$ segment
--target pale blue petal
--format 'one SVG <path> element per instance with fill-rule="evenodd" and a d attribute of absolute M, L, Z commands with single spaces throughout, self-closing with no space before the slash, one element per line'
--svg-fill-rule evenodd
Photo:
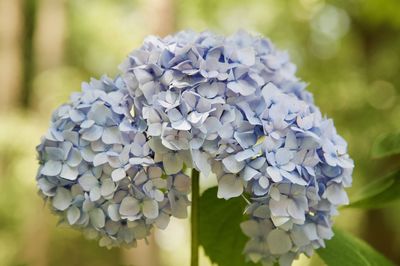
<path fill-rule="evenodd" d="M 285 231 L 278 229 L 274 229 L 268 234 L 267 241 L 271 254 L 275 255 L 279 255 L 287 253 L 292 247 L 292 243 L 290 237 Z"/>
<path fill-rule="evenodd" d="M 58 187 L 56 191 L 56 193 L 52 201 L 52 204 L 55 209 L 62 211 L 66 210 L 70 205 L 72 201 L 72 196 L 69 190 L 66 189 L 62 187 Z"/>
<path fill-rule="evenodd" d="M 241 179 L 236 176 L 232 174 L 227 174 L 223 176 L 218 180 L 218 192 L 217 194 L 218 198 L 230 199 L 231 198 L 239 196 L 243 193 L 243 183 Z"/>

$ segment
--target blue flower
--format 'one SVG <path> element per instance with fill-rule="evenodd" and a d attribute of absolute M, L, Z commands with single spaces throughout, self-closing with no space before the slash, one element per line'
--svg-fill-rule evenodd
<path fill-rule="evenodd" d="M 149 37 L 139 49 L 135 50 L 121 66 L 123 77 L 133 98 L 137 115 L 147 121 L 149 135 L 156 137 L 157 147 L 153 148 L 157 161 L 162 161 L 168 172 L 173 173 L 182 169 L 186 158 L 191 158 L 193 166 L 204 174 L 215 173 L 218 183 L 218 197 L 227 199 L 248 193 L 253 203 L 249 209 L 250 220 L 246 224 L 250 240 L 245 250 L 251 260 L 271 264 L 277 260 L 287 265 L 302 252 L 310 253 L 314 247 L 323 246 L 323 240 L 331 237 L 331 220 L 337 206 L 348 202 L 344 187 L 350 186 L 353 163 L 347 154 L 346 142 L 338 136 L 331 120 L 322 117 L 304 83 L 295 76 L 296 67 L 290 61 L 287 53 L 275 49 L 270 41 L 241 31 L 227 38 L 207 32 L 199 33 L 183 32 L 164 38 Z M 263 213 L 262 217 L 252 212 L 252 205 L 259 206 Z M 255 222 L 270 229 L 249 230 L 249 226 L 255 226 Z M 321 234 L 313 233 L 311 228 L 318 228 Z"/>
<path fill-rule="evenodd" d="M 63 220 L 76 227 L 84 229 L 90 237 L 100 237 L 100 246 L 111 246 L 135 243 L 136 239 L 146 238 L 153 226 L 165 229 L 171 215 L 180 218 L 187 217 L 188 195 L 190 188 L 190 178 L 182 172 L 185 167 L 198 169 L 204 176 L 215 175 L 218 183 L 218 197 L 226 199 L 246 194 L 252 203 L 245 209 L 249 220 L 242 223 L 242 230 L 249 238 L 244 251 L 250 260 L 270 266 L 278 260 L 281 265 L 290 265 L 302 252 L 310 256 L 314 248 L 324 247 L 324 240 L 332 237 L 332 216 L 337 215 L 337 206 L 349 203 L 345 189 L 351 185 L 354 164 L 347 152 L 347 144 L 337 133 L 332 121 L 322 116 L 305 84 L 295 76 L 296 68 L 286 52 L 278 51 L 269 40 L 241 31 L 229 37 L 219 36 L 209 32 L 199 33 L 184 31 L 164 38 L 151 36 L 121 64 L 121 77 L 114 80 L 106 78 L 83 85 L 82 92 L 71 95 L 71 103 L 62 106 L 54 113 L 49 131 L 38 147 L 40 164 L 37 182 L 42 195 L 50 198 L 53 207 Z"/>
<path fill-rule="evenodd" d="M 54 210 L 60 217 L 61 221 L 86 232 L 92 237 L 100 237 L 100 245 L 110 247 L 118 245 L 134 245 L 137 239 L 146 238 L 154 224 L 160 228 L 166 228 L 171 215 L 182 218 L 187 215 L 186 209 L 189 204 L 187 196 L 190 190 L 189 177 L 177 170 L 165 174 L 164 169 L 169 169 L 155 158 L 143 126 L 145 122 L 131 115 L 133 100 L 120 77 L 114 80 L 104 77 L 100 80 L 92 80 L 89 84 L 83 83 L 82 93 L 74 94 L 71 98 L 71 103 L 62 106 L 54 112 L 48 134 L 42 138 L 42 142 L 38 147 L 40 166 L 37 178 L 39 189 L 43 196 L 49 199 Z"/>

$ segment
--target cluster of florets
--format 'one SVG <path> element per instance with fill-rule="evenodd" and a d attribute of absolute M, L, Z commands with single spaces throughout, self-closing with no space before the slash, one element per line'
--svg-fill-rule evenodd
<path fill-rule="evenodd" d="M 153 225 L 165 229 L 171 215 L 181 218 L 187 217 L 187 207 L 189 203 L 187 196 L 190 190 L 190 178 L 180 171 L 168 176 L 163 173 L 163 165 L 154 161 L 154 154 L 149 146 L 149 142 L 144 131 L 147 127 L 141 122 L 130 115 L 132 100 L 121 78 L 114 80 L 104 77 L 100 80 L 92 80 L 90 84 L 83 84 L 83 92 L 71 95 L 71 103 L 60 106 L 53 114 L 50 129 L 38 147 L 40 165 L 37 180 L 42 195 L 51 199 L 51 204 L 56 214 L 61 215 L 61 221 L 77 228 L 83 229 L 89 237 L 100 238 L 100 245 L 109 247 L 119 245 L 134 245 L 137 239 L 142 239 L 148 236 Z"/>
<path fill-rule="evenodd" d="M 140 48 L 132 52 L 121 66 L 123 83 L 118 79 L 121 86 L 112 92 L 120 96 L 106 98 L 98 97 L 112 114 L 119 118 L 118 122 L 107 124 L 102 111 L 90 111 L 99 105 L 96 100 L 84 104 L 83 111 L 79 109 L 81 103 L 60 107 L 44 146 L 66 146 L 65 142 L 63 131 L 76 132 L 81 143 L 73 144 L 74 153 L 83 155 L 88 150 L 102 158 L 104 175 L 98 174 L 96 186 L 101 196 L 100 201 L 107 206 L 95 205 L 109 217 L 107 205 L 113 205 L 120 221 L 130 219 L 120 211 L 136 210 L 132 221 L 145 227 L 173 214 L 174 204 L 185 210 L 187 186 L 182 187 L 188 178 L 181 173 L 185 166 L 196 168 L 205 176 L 215 174 L 218 182 L 218 197 L 227 199 L 245 194 L 252 202 L 246 211 L 250 219 L 242 224 L 243 232 L 250 237 L 244 251 L 252 261 L 269 265 L 278 260 L 283 264 L 289 264 L 301 253 L 311 254 L 312 250 L 324 245 L 324 240 L 332 237 L 331 216 L 336 214 L 337 206 L 348 202 L 344 187 L 350 186 L 353 163 L 348 155 L 346 143 L 336 132 L 331 120 L 322 117 L 304 83 L 295 77 L 296 69 L 286 53 L 276 50 L 268 40 L 241 32 L 226 38 L 209 33 L 182 32 L 165 38 L 149 37 Z M 45 163 L 40 173 L 39 183 L 42 191 L 48 190 L 55 203 L 58 193 L 55 188 L 62 188 L 69 192 L 86 171 L 93 171 L 98 168 L 94 161 L 85 161 L 85 167 L 67 164 L 69 170 L 64 174 L 64 161 L 51 159 L 52 177 L 47 171 L 50 160 L 44 158 Z M 101 195 L 103 178 L 114 185 L 112 190 L 129 194 L 129 200 L 105 198 Z M 114 164 L 104 147 L 108 145 L 112 155 L 118 153 L 127 163 Z M 92 186 L 89 191 L 81 187 L 82 193 L 73 193 L 91 202 Z M 153 180 L 151 172 L 154 167 L 157 183 L 152 190 L 143 184 L 148 180 Z M 101 121 L 92 123 L 94 113 L 101 112 Z M 109 238 L 114 239 L 106 230 L 91 226 Z M 137 175 L 146 180 L 136 186 Z M 123 143 L 105 143 L 106 138 Z M 113 176 L 123 178 L 121 184 L 114 180 Z M 94 145 L 101 136 L 102 146 Z M 41 148 L 42 157 L 50 153 Z M 74 173 L 74 180 L 70 180 L 70 170 Z M 135 114 L 133 118 L 129 113 L 129 109 Z M 78 206 L 79 214 L 85 213 Z M 75 96 L 72 102 L 79 102 Z M 70 203 L 66 208 L 76 206 Z M 173 187 L 177 182 L 179 189 Z"/>

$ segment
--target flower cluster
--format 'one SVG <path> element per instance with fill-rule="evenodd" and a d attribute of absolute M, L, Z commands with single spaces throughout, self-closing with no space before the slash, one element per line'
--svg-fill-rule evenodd
<path fill-rule="evenodd" d="M 100 245 L 110 247 L 118 245 L 134 245 L 137 239 L 142 239 L 148 236 L 153 225 L 165 229 L 171 215 L 181 218 L 188 216 L 186 210 L 189 203 L 187 198 L 190 188 L 190 178 L 180 171 L 168 176 L 163 174 L 163 165 L 154 161 L 154 154 L 144 131 L 146 126 L 143 122 L 132 117 L 130 113 L 132 100 L 121 78 L 114 80 L 104 77 L 100 80 L 93 80 L 88 84 L 83 83 L 82 92 L 71 95 L 71 103 L 63 105 L 53 113 L 50 129 L 37 148 L 41 165 L 38 172 L 37 181 L 41 194 L 50 199 L 54 211 L 61 217 L 61 221 L 77 228 L 83 229 L 89 237 L 100 238 Z"/>
<path fill-rule="evenodd" d="M 248 259 L 270 266 L 278 260 L 283 265 L 289 264 L 301 253 L 311 254 L 313 249 L 324 246 L 324 240 L 332 236 L 332 216 L 336 214 L 337 206 L 348 202 L 344 188 L 350 186 L 353 163 L 348 155 L 346 142 L 336 133 L 332 120 L 322 117 L 304 83 L 295 76 L 296 69 L 285 52 L 277 51 L 267 39 L 253 36 L 241 31 L 227 38 L 207 32 L 197 33 L 185 31 L 165 38 L 148 37 L 140 48 L 133 51 L 120 67 L 123 75 L 113 82 L 107 79 L 84 86 L 83 93 L 72 96 L 72 103 L 57 110 L 50 130 L 39 149 L 40 157 L 43 165 L 39 171 L 38 183 L 42 192 L 52 198 L 53 206 L 72 224 L 90 229 L 103 237 L 103 242 L 117 244 L 146 236 L 152 223 L 164 228 L 170 215 L 181 217 L 186 215 L 187 198 L 189 178 L 182 173 L 185 167 L 198 169 L 205 177 L 214 173 L 218 182 L 218 197 L 227 199 L 245 194 L 250 197 L 251 203 L 246 210 L 249 220 L 241 224 L 244 233 L 251 238 L 244 249 Z"/>
<path fill-rule="evenodd" d="M 336 214 L 336 206 L 348 202 L 344 187 L 350 185 L 353 163 L 347 154 L 345 141 L 336 132 L 331 120 L 323 118 L 314 103 L 311 94 L 305 90 L 305 84 L 295 77 L 295 67 L 289 60 L 287 54 L 276 50 L 268 40 L 241 32 L 226 38 L 209 33 L 181 32 L 163 39 L 152 37 L 146 39 L 142 47 L 132 52 L 121 66 L 123 77 L 134 99 L 135 110 L 149 125 L 147 134 L 157 140 L 158 146 L 153 149 L 166 168 L 167 173 L 172 174 L 180 170 L 184 159 L 190 150 L 194 166 L 204 174 L 214 173 L 218 180 L 218 197 L 228 199 L 248 192 L 253 202 L 247 210 L 250 220 L 242 225 L 244 232 L 251 238 L 244 250 L 250 259 L 268 265 L 278 259 L 290 263 L 300 253 L 310 254 L 312 249 L 325 245 L 323 240 L 331 237 L 331 216 Z"/>

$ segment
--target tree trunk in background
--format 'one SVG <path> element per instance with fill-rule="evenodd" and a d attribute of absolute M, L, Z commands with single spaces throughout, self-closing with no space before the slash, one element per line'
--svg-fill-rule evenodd
<path fill-rule="evenodd" d="M 65 36 L 67 20 L 66 19 L 66 0 L 41 0 L 41 3 L 36 16 L 38 17 L 34 41 L 34 48 L 36 60 L 36 68 L 38 73 L 45 70 L 58 67 L 63 64 L 63 60 L 65 48 Z"/>
<path fill-rule="evenodd" d="M 1 0 L 0 3 L 0 96 L 0 112 L 12 109 L 17 105 L 20 96 L 19 92 L 21 87 L 22 67 L 22 58 L 20 46 L 22 36 L 22 27 L 21 23 L 23 16 L 21 10 L 22 1 L 14 0 Z"/>
<path fill-rule="evenodd" d="M 176 30 L 176 6 L 174 0 L 148 0 L 142 2 L 145 14 L 147 19 L 146 24 L 149 25 L 149 34 L 153 34 L 161 36 L 165 36 L 172 33 Z M 149 238 L 149 244 L 147 244 L 143 241 L 138 241 L 138 247 L 127 250 L 128 249 L 123 250 L 123 260 L 126 265 L 145 266 L 157 266 L 162 265 L 159 260 L 159 247 L 155 244 L 154 229 L 152 234 Z"/>
<path fill-rule="evenodd" d="M 22 85 L 20 97 L 20 102 L 23 108 L 29 108 L 32 91 L 34 75 L 35 71 L 34 40 L 34 36 L 36 21 L 36 14 L 38 2 L 37 0 L 23 0 L 22 10 L 23 16 L 23 35 L 22 42 L 23 64 L 23 72 Z"/>
<path fill-rule="evenodd" d="M 148 0 L 144 2 L 145 6 L 145 10 L 147 20 L 148 19 L 147 23 L 152 34 L 158 35 L 162 37 L 172 33 L 176 30 L 176 5 L 175 0 Z"/>
<path fill-rule="evenodd" d="M 23 230 L 23 234 L 22 243 L 19 252 L 17 260 L 21 265 L 38 266 L 44 266 L 49 265 L 50 234 L 51 230 L 48 229 L 54 225 L 48 221 L 51 221 L 48 210 L 47 206 L 35 209 L 36 212 L 32 214 L 31 218 L 26 220 Z M 35 200 L 34 203 L 36 207 L 41 205 L 42 203 Z"/>
<path fill-rule="evenodd" d="M 385 217 L 389 213 L 387 209 L 383 209 L 379 210 L 370 210 L 366 211 L 366 223 L 363 232 L 362 237 L 372 246 L 392 260 L 398 265 L 400 262 L 400 256 L 398 250 L 394 250 L 396 239 L 396 234 L 390 231 L 391 225 Z M 372 66 L 374 63 L 374 59 L 375 51 L 382 49 L 384 43 L 392 41 L 392 36 L 397 34 L 397 30 L 390 27 L 384 27 L 382 26 L 377 28 L 371 27 L 362 20 L 358 21 L 353 19 L 352 24 L 353 29 L 360 35 L 363 45 L 365 56 L 365 60 L 364 64 L 367 66 Z M 366 67 L 366 81 L 370 84 L 378 78 L 374 74 L 374 69 L 371 67 Z M 378 164 L 378 168 L 386 169 L 384 164 Z"/>
<path fill-rule="evenodd" d="M 20 97 L 22 103 L 25 108 L 35 107 L 33 102 L 34 86 L 34 80 L 36 75 L 43 71 L 61 66 L 63 63 L 65 32 L 66 19 L 65 10 L 65 0 L 24 0 L 26 5 L 25 12 L 35 12 L 25 17 L 25 43 L 23 46 L 25 51 L 25 63 L 24 88 L 20 91 L 24 94 Z M 54 225 L 49 224 L 50 219 L 48 211 L 48 208 L 41 208 L 39 213 L 34 214 L 27 221 L 23 228 L 24 234 L 22 247 L 20 251 L 20 261 L 26 262 L 31 266 L 45 266 L 49 263 L 50 235 L 49 227 Z M 36 6 L 32 7 L 32 1 L 36 1 Z"/>

